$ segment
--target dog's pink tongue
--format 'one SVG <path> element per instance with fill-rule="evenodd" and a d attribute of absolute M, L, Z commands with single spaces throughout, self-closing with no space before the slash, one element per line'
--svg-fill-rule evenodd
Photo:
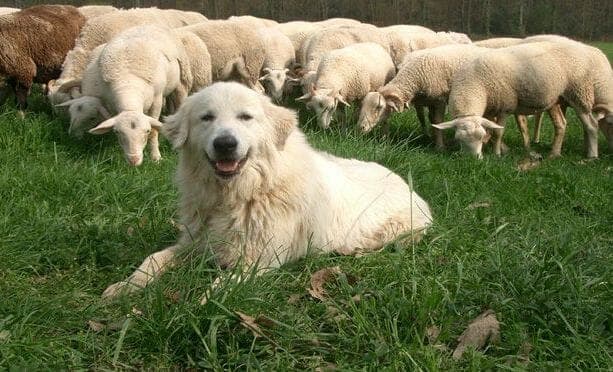
<path fill-rule="evenodd" d="M 233 160 L 219 160 L 221 161 L 216 161 L 215 165 L 217 169 L 223 172 L 233 172 L 237 170 L 239 166 L 239 161 Z"/>

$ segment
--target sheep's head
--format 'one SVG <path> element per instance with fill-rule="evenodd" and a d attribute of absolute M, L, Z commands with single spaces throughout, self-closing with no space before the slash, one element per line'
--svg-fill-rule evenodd
<path fill-rule="evenodd" d="M 451 121 L 438 124 L 432 124 L 432 126 L 442 130 L 452 128 L 456 128 L 455 137 L 458 142 L 471 153 L 481 160 L 482 156 L 482 145 L 488 141 L 490 136 L 486 129 L 503 129 L 503 127 L 489 120 L 479 116 L 468 116 L 455 119 Z"/>
<path fill-rule="evenodd" d="M 301 85 L 303 94 L 305 94 L 309 92 L 311 86 L 313 86 L 315 82 L 317 75 L 315 71 L 307 71 L 302 74 L 300 84 Z"/>
<path fill-rule="evenodd" d="M 101 123 L 97 126 L 89 131 L 90 133 L 100 135 L 108 132 L 112 130 L 116 133 L 120 144 L 124 152 L 126 159 L 131 165 L 136 166 L 142 164 L 143 158 L 143 151 L 147 143 L 149 135 L 152 130 L 157 130 L 161 129 L 162 125 L 159 121 L 142 113 L 134 111 L 125 111 Z"/>
<path fill-rule="evenodd" d="M 386 94 L 378 92 L 369 92 L 362 101 L 362 105 L 359 116 L 358 125 L 364 133 L 368 132 L 374 128 L 378 124 L 386 120 L 391 112 L 402 112 L 404 105 L 401 99 L 397 94 L 393 93 Z"/>
<path fill-rule="evenodd" d="M 264 75 L 258 79 L 263 83 L 268 93 L 276 102 L 280 102 L 282 98 L 285 89 L 285 85 L 288 75 L 289 69 L 277 69 L 263 68 Z"/>
<path fill-rule="evenodd" d="M 50 102 L 54 107 L 63 107 L 59 105 L 75 98 L 81 97 L 81 93 L 80 89 L 81 85 L 81 80 L 75 80 L 67 81 L 60 79 L 56 80 L 50 80 L 47 84 L 47 95 Z"/>
<path fill-rule="evenodd" d="M 306 106 L 314 111 L 317 117 L 319 126 L 324 129 L 329 127 L 333 117 L 334 113 L 339 102 L 347 106 L 350 106 L 344 99 L 339 92 L 331 89 L 322 89 L 316 90 L 312 85 L 309 92 L 296 100 L 306 102 Z"/>
<path fill-rule="evenodd" d="M 594 110 L 595 117 L 598 122 L 598 125 L 601 131 L 604 135 L 607 140 L 608 144 L 609 150 L 613 150 L 613 111 L 609 110 L 603 106 L 596 106 Z"/>
<path fill-rule="evenodd" d="M 69 107 L 70 121 L 69 134 L 81 138 L 85 131 L 90 128 L 96 123 L 99 122 L 100 117 L 106 119 L 110 117 L 109 113 L 103 105 L 101 100 L 99 98 L 91 96 L 84 96 L 67 101 L 56 106 L 59 107 Z"/>

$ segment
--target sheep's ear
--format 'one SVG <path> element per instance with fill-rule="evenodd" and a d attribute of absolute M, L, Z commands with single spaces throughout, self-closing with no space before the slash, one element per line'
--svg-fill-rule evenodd
<path fill-rule="evenodd" d="M 269 75 L 267 74 L 262 76 L 257 80 L 262 81 L 264 81 L 268 79 L 269 77 Z"/>
<path fill-rule="evenodd" d="M 394 93 L 391 93 L 384 96 L 386 103 L 386 105 L 396 112 L 401 112 L 403 111 L 405 106 L 400 97 L 400 96 Z"/>
<path fill-rule="evenodd" d="M 597 121 L 599 121 L 605 117 L 607 113 L 607 111 L 605 107 L 602 106 L 604 105 L 596 105 L 593 109 L 594 116 Z"/>
<path fill-rule="evenodd" d="M 272 104 L 269 100 L 263 101 L 265 114 L 269 120 L 273 123 L 275 130 L 275 143 L 278 149 L 282 150 L 288 137 L 297 125 L 297 116 L 295 111 L 279 106 Z"/>
<path fill-rule="evenodd" d="M 487 119 L 483 118 L 480 123 L 481 126 L 485 128 L 492 129 L 503 129 L 504 127 L 499 125 L 496 123 Z"/>
<path fill-rule="evenodd" d="M 340 93 L 336 93 L 334 98 L 339 102 L 346 106 L 350 106 L 350 104 L 344 99 Z"/>
<path fill-rule="evenodd" d="M 110 119 L 111 117 L 110 113 L 109 112 L 102 104 L 98 104 L 97 106 L 97 110 L 100 115 L 106 120 Z"/>
<path fill-rule="evenodd" d="M 171 143 L 174 149 L 176 150 L 182 147 L 186 142 L 188 135 L 188 118 L 190 110 L 189 107 L 190 100 L 188 98 L 175 114 L 164 117 L 164 123 L 161 127 L 161 132 Z"/>
<path fill-rule="evenodd" d="M 309 92 L 300 97 L 299 97 L 294 100 L 304 102 L 310 100 L 312 96 L 310 92 Z"/>
<path fill-rule="evenodd" d="M 104 134 L 112 130 L 115 124 L 115 120 L 116 119 L 112 118 L 101 123 L 97 126 L 89 130 L 89 133 L 99 135 Z"/>
<path fill-rule="evenodd" d="M 270 68 L 266 67 L 264 68 L 263 68 L 262 72 L 266 74 L 269 74 L 272 70 Z"/>
<path fill-rule="evenodd" d="M 152 117 L 149 117 L 149 122 L 152 128 L 158 130 L 160 130 L 163 126 L 163 124 L 159 121 L 156 119 Z"/>
<path fill-rule="evenodd" d="M 58 92 L 63 93 L 67 93 L 72 89 L 78 87 L 80 88 L 81 84 L 81 80 L 79 79 L 74 79 L 69 81 L 68 81 L 63 84 L 58 88 Z"/>
<path fill-rule="evenodd" d="M 453 120 L 451 121 L 445 122 L 437 124 L 432 124 L 433 127 L 439 129 L 443 130 L 452 128 L 456 127 L 457 123 L 455 120 Z"/>

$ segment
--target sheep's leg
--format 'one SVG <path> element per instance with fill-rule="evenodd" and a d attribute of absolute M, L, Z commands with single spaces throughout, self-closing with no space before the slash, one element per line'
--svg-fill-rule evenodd
<path fill-rule="evenodd" d="M 17 102 L 17 106 L 19 111 L 19 115 L 21 118 L 25 118 L 25 111 L 28 105 L 27 100 L 31 88 L 31 84 L 23 83 L 18 81 L 15 87 L 15 95 Z"/>
<path fill-rule="evenodd" d="M 579 117 L 583 125 L 584 133 L 584 144 L 586 152 L 586 157 L 591 158 L 598 158 L 598 124 L 595 119 L 590 112 L 581 112 L 576 110 Z"/>
<path fill-rule="evenodd" d="M 561 156 L 561 150 L 565 134 L 566 126 L 566 120 L 564 115 L 559 105 L 556 104 L 548 110 L 548 113 L 551 118 L 554 125 L 554 136 L 552 145 L 552 149 L 549 155 L 550 158 L 553 158 Z"/>
<path fill-rule="evenodd" d="M 113 284 L 106 288 L 102 295 L 103 298 L 112 299 L 122 294 L 134 292 L 142 289 L 176 263 L 176 256 L 181 247 L 180 245 L 174 245 L 152 254 L 145 259 L 138 269 L 133 272 L 129 277 L 122 281 Z"/>
<path fill-rule="evenodd" d="M 516 122 L 519 130 L 521 134 L 524 148 L 528 151 L 530 151 L 530 140 L 528 126 L 528 121 L 526 116 L 524 115 L 517 115 L 516 113 L 515 118 Z"/>
<path fill-rule="evenodd" d="M 154 162 L 158 162 L 162 158 L 159 150 L 158 129 L 152 128 L 148 138 L 149 142 L 150 154 L 151 158 Z M 154 102 L 152 106 L 149 111 L 149 115 L 157 120 L 160 116 L 163 104 L 163 97 L 160 96 L 154 99 Z"/>
<path fill-rule="evenodd" d="M 432 124 L 438 124 L 444 122 L 444 117 L 446 105 L 444 104 L 438 104 L 430 107 L 429 109 L 431 113 L 429 116 Z M 436 128 L 432 127 L 433 137 L 434 135 L 436 149 L 440 150 L 444 150 L 445 148 L 444 140 L 443 135 L 443 130 Z"/>
<path fill-rule="evenodd" d="M 543 112 L 541 111 L 534 115 L 534 123 L 533 142 L 539 144 L 540 142 L 540 136 L 542 121 L 543 116 Z"/>
<path fill-rule="evenodd" d="M 429 135 L 429 130 L 428 132 L 427 125 L 425 115 L 425 106 L 421 105 L 414 105 L 416 111 L 416 115 L 420 124 L 422 128 L 423 133 L 427 136 Z"/>
<path fill-rule="evenodd" d="M 504 133 L 504 128 L 500 129 L 492 129 L 493 139 L 494 152 L 497 156 L 501 156 L 504 151 L 505 154 L 508 150 L 508 147 L 502 142 L 502 138 Z M 497 124 L 504 127 L 506 120 L 506 114 L 500 114 L 497 119 Z"/>

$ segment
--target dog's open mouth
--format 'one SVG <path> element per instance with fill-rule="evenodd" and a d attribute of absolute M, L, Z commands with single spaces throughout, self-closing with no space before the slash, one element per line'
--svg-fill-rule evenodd
<path fill-rule="evenodd" d="M 239 173 L 242 167 L 248 159 L 248 155 L 241 159 L 228 159 L 208 160 L 214 169 L 216 175 L 221 177 L 227 179 L 231 178 Z"/>

